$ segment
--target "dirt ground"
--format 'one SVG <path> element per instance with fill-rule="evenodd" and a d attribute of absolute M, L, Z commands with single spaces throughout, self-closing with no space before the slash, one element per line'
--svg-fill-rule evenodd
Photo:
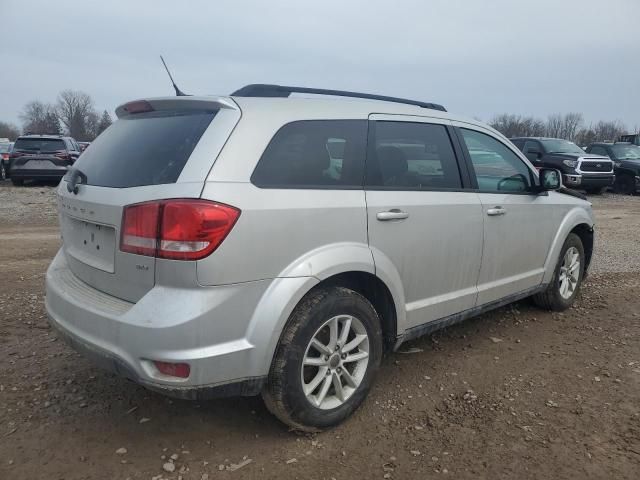
<path fill-rule="evenodd" d="M 226 399 L 202 403 L 171 400 L 97 369 L 59 340 L 47 325 L 43 303 L 43 276 L 59 244 L 51 186 L 16 188 L 0 182 L 0 479 L 208 479 L 282 478 L 323 479 L 381 478 L 640 479 L 640 197 L 619 197 L 608 194 L 594 199 L 598 232 L 594 269 L 576 306 L 562 315 L 540 311 L 524 301 L 410 343 L 385 360 L 374 388 L 362 408 L 344 425 L 316 436 L 290 433 L 268 413 L 259 398 Z M 163 466 L 174 453 L 175 472 L 164 472 Z"/>

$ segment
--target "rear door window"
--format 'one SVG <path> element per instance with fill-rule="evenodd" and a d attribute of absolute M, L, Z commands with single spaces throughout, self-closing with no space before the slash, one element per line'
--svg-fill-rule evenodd
<path fill-rule="evenodd" d="M 104 131 L 79 158 L 74 167 L 86 175 L 88 185 L 119 188 L 175 183 L 194 149 L 215 115 L 217 111 L 157 111 L 132 115 L 118 120 Z"/>
<path fill-rule="evenodd" d="M 462 185 L 458 165 L 449 135 L 444 125 L 408 122 L 388 121 L 377 121 L 375 128 L 375 139 L 371 147 L 367 167 L 367 186 L 399 190 L 414 190 L 460 189 Z"/>
<path fill-rule="evenodd" d="M 63 139 L 33 138 L 18 138 L 15 143 L 14 150 L 37 152 L 53 152 L 67 149 Z"/>
<path fill-rule="evenodd" d="M 345 189 L 362 188 L 362 181 L 366 146 L 367 120 L 309 120 L 292 122 L 282 127 L 274 136 L 259 161 L 251 177 L 252 184 L 262 188 L 306 188 Z"/>

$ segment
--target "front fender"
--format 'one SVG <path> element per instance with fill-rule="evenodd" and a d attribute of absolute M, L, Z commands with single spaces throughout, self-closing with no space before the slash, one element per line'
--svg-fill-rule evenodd
<path fill-rule="evenodd" d="M 576 206 L 567 212 L 562 221 L 557 231 L 552 243 L 544 265 L 544 269 L 545 273 L 543 277 L 543 283 L 551 283 L 556 265 L 559 258 L 561 249 L 569 233 L 577 226 L 581 224 L 586 224 L 593 228 L 594 222 L 591 210 L 584 207 Z"/>

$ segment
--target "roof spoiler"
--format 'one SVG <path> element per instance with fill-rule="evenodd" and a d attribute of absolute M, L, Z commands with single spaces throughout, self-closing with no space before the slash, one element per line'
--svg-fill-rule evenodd
<path fill-rule="evenodd" d="M 117 117 L 120 118 L 148 111 L 179 110 L 181 111 L 190 110 L 213 110 L 226 109 L 239 110 L 239 106 L 229 97 L 206 97 L 184 96 L 179 96 L 175 97 L 162 97 L 134 100 L 118 106 L 115 111 Z M 145 108 L 130 108 L 130 106 L 145 105 Z"/>

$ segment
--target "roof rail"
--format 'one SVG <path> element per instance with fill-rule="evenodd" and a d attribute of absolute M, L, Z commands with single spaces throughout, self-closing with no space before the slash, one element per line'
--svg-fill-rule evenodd
<path fill-rule="evenodd" d="M 241 88 L 232 93 L 231 96 L 244 97 L 276 97 L 283 98 L 288 97 L 293 93 L 300 93 L 324 95 L 349 97 L 383 101 L 413 105 L 425 108 L 446 112 L 446 109 L 441 105 L 433 103 L 394 97 L 363 93 L 347 91 L 301 87 L 266 84 L 252 84 Z"/>

